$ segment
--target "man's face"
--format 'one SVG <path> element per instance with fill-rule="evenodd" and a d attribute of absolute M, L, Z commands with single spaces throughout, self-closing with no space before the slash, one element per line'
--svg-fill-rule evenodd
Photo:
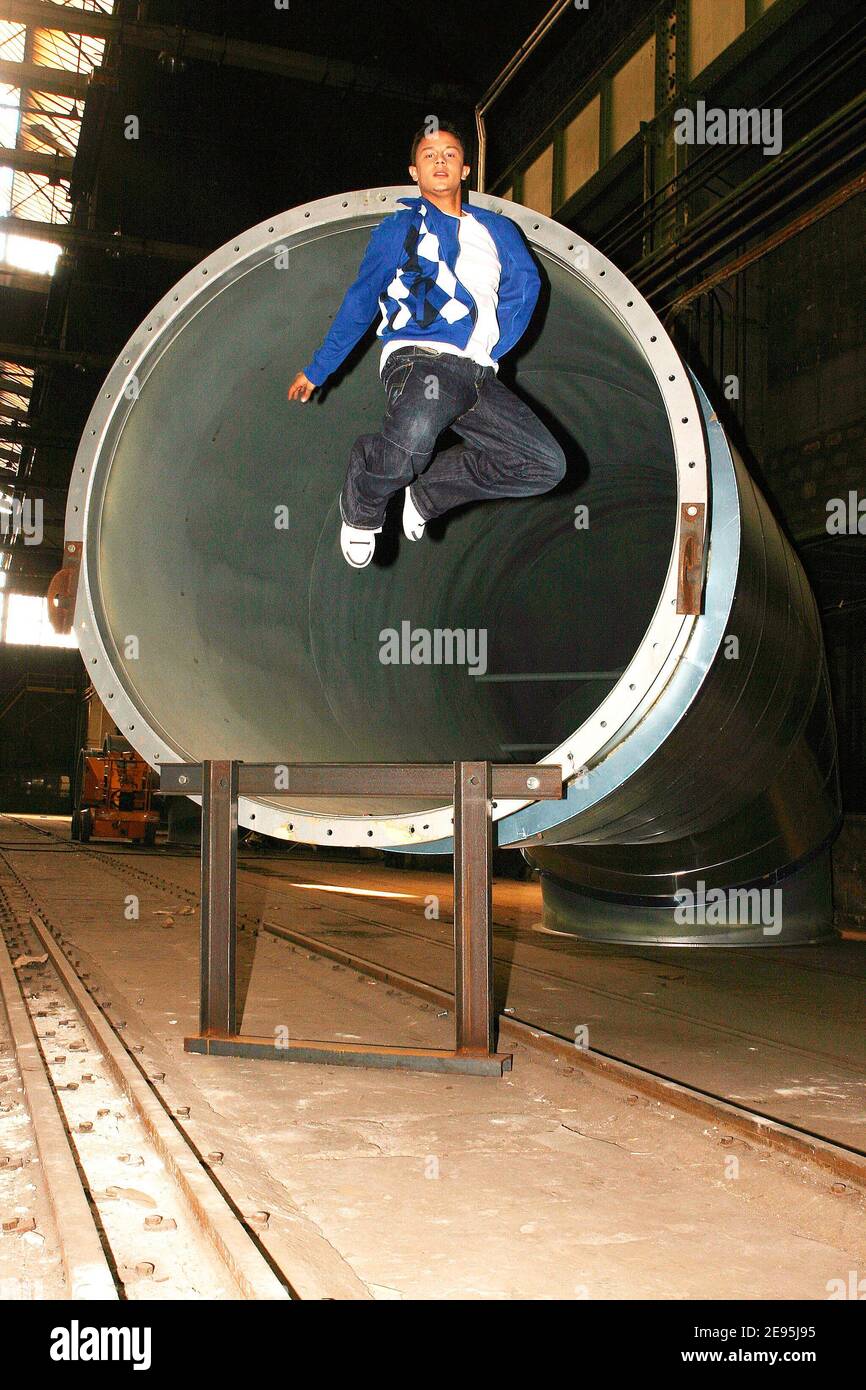
<path fill-rule="evenodd" d="M 424 137 L 417 147 L 414 165 L 410 166 L 410 175 L 417 184 L 422 195 L 440 194 L 451 195 L 460 189 L 461 181 L 469 175 L 469 166 L 464 163 L 464 154 L 458 139 L 443 128 L 435 134 Z"/>

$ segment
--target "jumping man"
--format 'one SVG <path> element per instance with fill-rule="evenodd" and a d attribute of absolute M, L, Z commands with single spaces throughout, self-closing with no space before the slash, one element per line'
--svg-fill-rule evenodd
<path fill-rule="evenodd" d="M 462 182 L 469 176 L 463 137 L 449 124 L 430 134 L 421 129 L 413 138 L 409 172 L 421 195 L 399 200 L 406 208 L 387 217 L 373 230 L 355 282 L 348 290 L 321 347 L 288 388 L 289 399 L 306 402 L 344 360 L 381 310 L 377 333 L 384 343 L 379 366 L 388 404 L 380 433 L 360 436 L 353 445 L 340 501 L 342 553 L 349 564 L 358 569 L 370 563 L 391 495 L 404 488 L 403 529 L 409 540 L 420 541 L 428 522 L 462 503 L 482 499 L 541 494 L 553 488 L 565 474 L 565 458 L 559 445 L 529 407 L 498 380 L 498 360 L 519 342 L 531 318 L 540 288 L 539 275 L 518 226 L 506 216 L 469 205 L 462 197 Z M 450 426 L 463 442 L 436 453 L 437 439 Z"/>

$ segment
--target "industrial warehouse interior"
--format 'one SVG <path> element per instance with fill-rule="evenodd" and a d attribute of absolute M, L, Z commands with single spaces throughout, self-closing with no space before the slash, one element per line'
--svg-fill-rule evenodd
<path fill-rule="evenodd" d="M 661 1363 L 831 1364 L 854 1334 L 852 1316 L 823 1306 L 866 1300 L 866 333 L 866 12 L 856 0 L 436 0 L 241 0 L 0 0 L 0 1297 L 24 1365 L 113 1362 L 157 1373 L 173 1359 L 177 1326 L 243 1338 L 285 1330 L 280 1303 L 590 1303 L 607 1337 L 627 1314 L 639 1328 L 618 1364 Z M 201 1352 L 222 1367 L 218 1335 Z"/>

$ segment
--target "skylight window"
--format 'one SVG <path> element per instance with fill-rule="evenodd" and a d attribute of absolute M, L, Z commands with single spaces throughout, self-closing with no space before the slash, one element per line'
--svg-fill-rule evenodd
<path fill-rule="evenodd" d="M 20 152 L 19 159 L 0 169 L 0 216 L 52 225 L 65 225 L 71 221 L 72 211 L 69 199 L 69 160 L 75 158 L 86 96 L 86 87 L 74 93 L 41 90 L 29 73 L 20 74 L 32 82 L 32 86 L 0 84 L 0 150 Z M 52 73 L 75 73 L 85 82 L 102 63 L 106 40 L 41 26 L 4 21 L 0 23 L 0 61 L 43 67 Z M 0 229 L 0 268 L 51 276 L 63 251 L 60 245 L 41 238 L 30 238 L 18 228 Z M 113 14 L 114 0 L 61 0 L 64 9 Z M 65 162 L 63 168 L 45 170 L 44 159 L 53 156 Z M 25 167 L 28 153 L 43 163 L 42 170 Z M 56 86 L 57 82 L 46 77 L 46 87 Z"/>
<path fill-rule="evenodd" d="M 10 593 L 4 594 L 0 589 L 0 632 L 7 643 L 45 646 L 72 647 L 78 646 L 74 632 L 67 634 L 58 634 L 51 627 L 46 597 Z"/>

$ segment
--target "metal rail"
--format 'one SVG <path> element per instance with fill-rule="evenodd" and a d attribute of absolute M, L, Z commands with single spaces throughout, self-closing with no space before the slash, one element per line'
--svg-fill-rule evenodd
<path fill-rule="evenodd" d="M 10 923 L 8 931 L 16 949 L 32 954 L 47 956 L 47 966 L 101 1060 L 100 1072 L 129 1102 L 133 1115 L 202 1240 L 202 1247 L 212 1252 L 219 1285 L 229 1281 L 233 1297 L 285 1301 L 295 1294 L 287 1280 L 274 1269 L 134 1059 L 65 956 L 42 917 L 32 911 L 33 897 L 5 855 L 1 857 L 18 884 L 4 887 L 0 899 Z M 69 1294 L 72 1298 L 113 1299 L 120 1296 L 120 1258 L 114 1237 L 107 1228 L 100 1234 L 92 1213 L 98 1208 L 98 1194 L 91 1188 L 87 1160 L 77 1158 L 69 1138 L 69 1119 L 63 1113 L 25 997 L 14 974 L 8 949 L 0 938 L 0 989 L 7 1016 L 59 1239 Z M 20 905 L 13 901 L 12 892 L 22 895 Z"/>
<path fill-rule="evenodd" d="M 90 997 L 39 915 L 29 914 L 30 925 L 85 1025 L 101 1052 L 106 1069 L 132 1105 L 148 1137 L 180 1191 L 198 1226 L 228 1271 L 243 1298 L 287 1300 L 288 1292 L 262 1255 L 139 1070 L 129 1053 Z"/>
<path fill-rule="evenodd" d="M 68 1296 L 74 1299 L 116 1300 L 119 1296 L 78 1168 L 68 1133 L 61 1115 L 48 1070 L 6 943 L 0 934 L 0 997 L 7 1018 L 9 1035 L 21 1079 L 49 1203 L 57 1230 Z"/>

